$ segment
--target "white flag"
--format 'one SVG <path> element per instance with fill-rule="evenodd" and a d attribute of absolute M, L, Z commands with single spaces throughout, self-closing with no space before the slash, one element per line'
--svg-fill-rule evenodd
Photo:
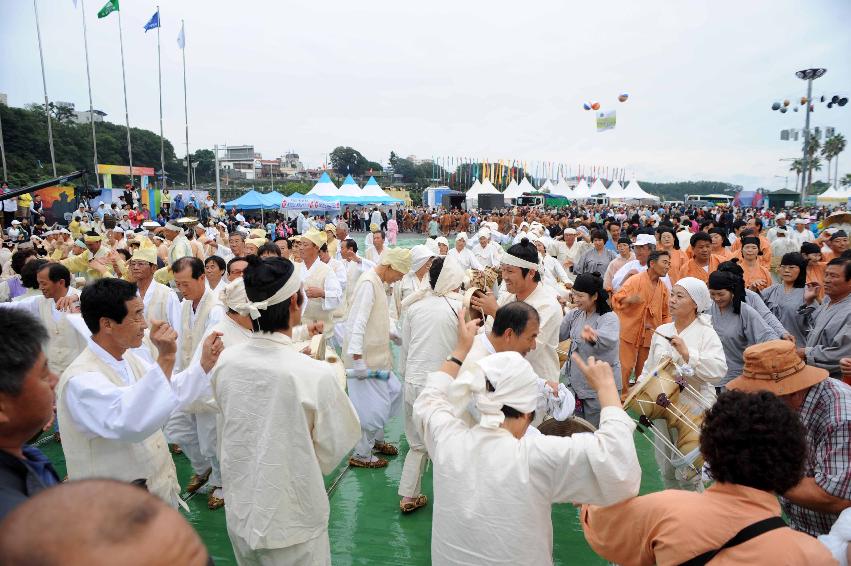
<path fill-rule="evenodd" d="M 177 40 L 178 46 L 182 49 L 186 48 L 185 47 L 185 37 L 184 24 L 182 20 L 181 23 L 181 27 Z"/>
<path fill-rule="evenodd" d="M 75 9 L 77 8 L 77 0 L 72 0 L 74 5 Z"/>

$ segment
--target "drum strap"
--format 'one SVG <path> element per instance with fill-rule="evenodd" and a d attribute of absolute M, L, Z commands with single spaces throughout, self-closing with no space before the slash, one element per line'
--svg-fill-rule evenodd
<path fill-rule="evenodd" d="M 780 517 L 772 517 L 751 524 L 741 530 L 721 547 L 713 550 L 708 551 L 689 560 L 679 566 L 702 566 L 708 563 L 719 553 L 728 548 L 739 545 L 772 530 L 780 528 L 787 527 L 786 522 Z"/>

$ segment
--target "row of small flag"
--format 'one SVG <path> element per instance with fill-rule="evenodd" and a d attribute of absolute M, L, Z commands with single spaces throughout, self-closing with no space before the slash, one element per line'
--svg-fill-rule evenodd
<path fill-rule="evenodd" d="M 113 12 L 119 11 L 119 0 L 108 0 L 106 4 L 98 11 L 97 16 L 100 19 L 105 18 Z M 146 32 L 160 27 L 160 17 L 159 8 L 150 19 L 144 26 L 145 33 Z M 183 22 L 181 22 L 181 28 L 177 38 L 178 45 L 181 49 L 185 49 L 185 32 Z M 77 6 L 77 0 L 72 0 L 76 9 Z"/>

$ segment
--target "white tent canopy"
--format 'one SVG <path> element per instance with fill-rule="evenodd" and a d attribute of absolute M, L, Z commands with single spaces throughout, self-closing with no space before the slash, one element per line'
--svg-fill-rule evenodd
<path fill-rule="evenodd" d="M 598 177 L 590 188 L 590 193 L 595 196 L 597 195 L 606 194 L 606 188 L 602 181 Z"/>
<path fill-rule="evenodd" d="M 361 196 L 376 197 L 380 197 L 387 198 L 388 196 L 380 187 L 372 175 L 366 184 L 361 191 Z"/>
<path fill-rule="evenodd" d="M 503 193 L 505 200 L 512 200 L 517 198 L 522 195 L 522 191 L 516 181 L 513 178 Z"/>
<path fill-rule="evenodd" d="M 615 179 L 608 188 L 607 195 L 610 200 L 623 200 L 625 197 L 625 191 L 621 184 Z"/>
<path fill-rule="evenodd" d="M 624 191 L 624 200 L 654 200 L 658 202 L 659 198 L 644 191 L 640 186 L 634 178 L 628 184 Z"/>
<path fill-rule="evenodd" d="M 519 196 L 527 192 L 534 192 L 535 189 L 525 176 L 519 184 Z"/>
<path fill-rule="evenodd" d="M 471 186 L 466 193 L 466 198 L 468 199 L 472 197 L 476 197 L 481 189 L 482 185 L 477 177 L 474 182 Z"/>
<path fill-rule="evenodd" d="M 488 178 L 481 185 L 480 191 L 476 194 L 502 194 L 495 187 Z"/>
<path fill-rule="evenodd" d="M 542 192 L 546 192 L 551 193 L 553 192 L 555 187 L 554 186 L 548 178 L 541 186 L 539 190 Z"/>
<path fill-rule="evenodd" d="M 585 179 L 583 177 L 579 182 L 574 189 L 571 198 L 578 200 L 585 200 L 591 198 L 592 194 L 590 189 Z"/>
<path fill-rule="evenodd" d="M 836 189 L 832 184 L 826 191 L 818 195 L 817 196 L 817 201 L 837 201 L 846 200 L 849 196 L 848 192 L 841 192 Z"/>
<path fill-rule="evenodd" d="M 324 172 L 316 184 L 307 194 L 311 196 L 339 196 L 339 191 L 330 178 L 326 171 Z"/>
<path fill-rule="evenodd" d="M 567 179 L 561 178 L 558 183 L 551 192 L 556 195 L 567 197 L 570 198 L 572 189 L 566 180 Z"/>
<path fill-rule="evenodd" d="M 339 196 L 358 197 L 362 195 L 363 191 L 357 184 L 354 180 L 351 175 L 348 175 L 343 183 L 340 187 L 338 192 Z"/>

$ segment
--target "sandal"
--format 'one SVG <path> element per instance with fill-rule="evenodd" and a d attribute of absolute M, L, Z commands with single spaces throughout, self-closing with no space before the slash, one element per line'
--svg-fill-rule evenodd
<path fill-rule="evenodd" d="M 349 458 L 349 465 L 354 467 L 367 468 L 382 468 L 388 466 L 388 461 L 381 458 L 377 458 L 374 460 L 363 460 L 353 457 Z"/>
<path fill-rule="evenodd" d="M 388 455 L 393 456 L 398 455 L 398 448 L 395 446 L 386 442 L 375 442 L 373 449 L 373 451 L 384 455 Z"/>
<path fill-rule="evenodd" d="M 412 512 L 427 505 L 428 501 L 426 495 L 419 495 L 415 500 L 411 501 L 400 501 L 400 509 L 402 513 L 407 514 Z"/>

